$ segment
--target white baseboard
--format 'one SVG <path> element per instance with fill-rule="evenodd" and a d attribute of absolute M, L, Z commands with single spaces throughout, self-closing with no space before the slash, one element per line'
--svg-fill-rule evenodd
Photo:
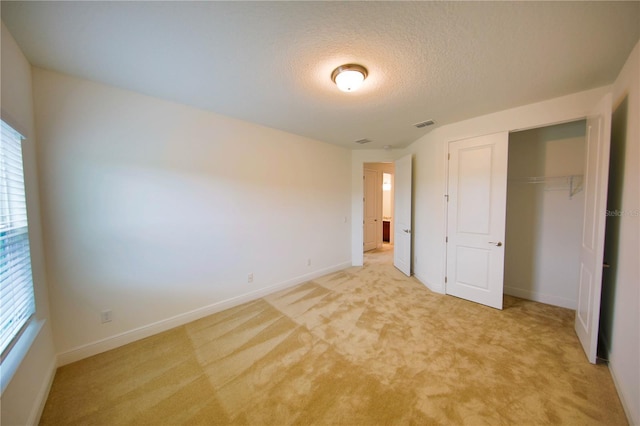
<path fill-rule="evenodd" d="M 637 407 L 633 413 L 631 409 L 633 407 L 628 399 L 622 391 L 615 368 L 613 363 L 609 359 L 608 367 L 618 395 L 622 405 L 628 421 L 630 425 L 640 425 L 640 414 Z M 610 355 L 610 353 L 607 347 L 607 351 Z"/>
<path fill-rule="evenodd" d="M 27 422 L 28 425 L 38 425 L 43 411 L 54 379 L 57 366 L 56 358 L 54 358 L 47 369 L 46 377 L 36 397 L 35 402 Z"/>
<path fill-rule="evenodd" d="M 508 286 L 504 286 L 504 294 L 530 300 L 561 307 L 575 310 L 577 306 L 577 301 L 561 297 L 539 293 Z"/>
<path fill-rule="evenodd" d="M 272 285 L 221 301 L 187 312 L 140 327 L 80 346 L 58 354 L 58 366 L 65 365 L 130 343 L 182 325 L 218 312 L 258 299 L 267 295 L 305 282 L 327 274 L 351 267 L 353 263 L 349 261 L 325 268 Z"/>

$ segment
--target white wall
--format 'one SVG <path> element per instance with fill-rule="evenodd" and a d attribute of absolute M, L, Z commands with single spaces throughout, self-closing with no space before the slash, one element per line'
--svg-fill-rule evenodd
<path fill-rule="evenodd" d="M 505 252 L 504 293 L 572 309 L 576 309 L 579 272 L 579 259 L 584 209 L 584 190 L 570 196 L 570 186 L 564 181 L 551 181 L 533 184 L 527 179 L 532 177 L 582 175 L 584 171 L 585 137 L 585 121 L 580 121 L 513 133 L 509 136 L 509 147 Z"/>
<path fill-rule="evenodd" d="M 413 152 L 415 156 L 414 165 L 414 213 L 414 275 L 433 291 L 444 293 L 445 259 L 445 208 L 446 178 L 445 170 L 447 146 L 448 142 L 471 137 L 505 131 L 522 130 L 581 119 L 587 116 L 590 108 L 609 91 L 610 87 L 603 87 L 558 98 L 490 114 L 437 128 L 415 142 L 399 155 Z"/>
<path fill-rule="evenodd" d="M 36 303 L 36 317 L 2 364 L 2 378 L 4 390 L 0 399 L 1 411 L 0 423 L 4 425 L 20 425 L 37 423 L 46 399 L 55 372 L 56 360 L 49 317 L 49 308 L 46 276 L 42 242 L 36 157 L 36 136 L 34 125 L 31 66 L 2 22 L 1 37 L 1 104 L 2 118 L 27 138 L 23 143 L 23 156 L 28 214 L 32 270 Z"/>
<path fill-rule="evenodd" d="M 44 232 L 50 283 L 54 338 L 62 364 L 96 353 L 322 274 L 351 265 L 349 249 L 350 211 L 350 153 L 346 149 L 170 102 L 35 68 L 34 79 L 37 130 L 42 148 L 39 154 Z M 100 311 L 113 310 L 113 322 L 101 324 Z M 250 272 L 254 282 L 247 283 Z"/>
<path fill-rule="evenodd" d="M 415 184 L 414 211 L 414 272 L 416 277 L 434 291 L 444 292 L 444 264 L 445 210 L 444 195 L 446 190 L 445 159 L 447 142 L 502 131 L 523 130 L 586 118 L 590 109 L 608 92 L 612 90 L 615 108 L 627 97 L 628 118 L 624 123 L 624 136 L 626 140 L 624 180 L 621 207 L 628 214 L 620 218 L 620 238 L 615 293 L 609 320 L 611 324 L 610 362 L 609 367 L 631 424 L 640 424 L 640 263 L 638 259 L 640 235 L 640 221 L 635 213 L 640 210 L 640 46 L 636 45 L 614 85 L 591 90 L 491 114 L 443 126 L 435 129 L 398 154 L 411 153 L 415 155 L 414 180 Z"/>
<path fill-rule="evenodd" d="M 617 232 L 614 251 L 617 258 L 613 260 L 611 269 L 604 274 L 615 274 L 603 290 L 603 315 L 601 327 L 605 332 L 604 340 L 608 343 L 610 369 L 631 424 L 640 425 L 640 235 L 640 44 L 638 42 L 613 86 L 613 98 L 614 118 L 612 122 L 612 145 L 622 146 L 622 151 L 619 157 L 622 186 L 617 189 L 615 209 L 623 213 L 619 216 L 609 218 L 607 226 L 614 224 Z"/>

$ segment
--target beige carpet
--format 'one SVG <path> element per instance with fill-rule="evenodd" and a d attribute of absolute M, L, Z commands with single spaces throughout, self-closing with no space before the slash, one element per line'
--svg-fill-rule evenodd
<path fill-rule="evenodd" d="M 245 425 L 332 424 L 363 425 L 388 424 L 456 424 L 483 425 L 514 424 L 622 425 L 627 423 L 606 365 L 589 365 L 573 331 L 573 311 L 509 297 L 505 298 L 506 309 L 499 311 L 447 296 L 432 293 L 414 279 L 405 277 L 390 265 L 389 250 L 367 254 L 364 268 L 351 268 L 208 317 L 195 322 L 58 369 L 41 421 L 44 425 L 241 424 Z"/>

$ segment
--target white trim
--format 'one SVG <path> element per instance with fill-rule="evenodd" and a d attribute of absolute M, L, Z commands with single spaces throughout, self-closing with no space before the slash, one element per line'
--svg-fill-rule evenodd
<path fill-rule="evenodd" d="M 538 302 L 575 310 L 577 307 L 577 301 L 572 299 L 565 298 L 558 296 L 550 295 L 533 291 L 526 290 L 519 288 L 507 286 L 504 286 L 503 294 L 530 300 Z"/>
<path fill-rule="evenodd" d="M 36 397 L 34 405 L 27 421 L 27 425 L 38 425 L 46 403 L 55 375 L 57 368 L 57 360 L 54 358 L 47 369 L 46 378 L 43 382 L 41 387 Z"/>
<path fill-rule="evenodd" d="M 623 391 L 619 381 L 613 367 L 611 360 L 609 358 L 608 367 L 609 371 L 613 381 L 620 401 L 625 413 L 627 420 L 630 425 L 640 425 L 640 418 L 633 419 L 632 417 L 631 403 L 629 405 L 629 401 L 625 400 L 625 395 Z M 610 354 L 610 353 L 607 347 L 607 353 Z M 605 347 L 607 346 L 605 343 Z"/>
<path fill-rule="evenodd" d="M 72 349 L 58 354 L 58 366 L 62 366 L 127 344 L 159 333 L 177 327 L 218 312 L 258 299 L 274 292 L 288 288 L 327 274 L 351 267 L 353 262 L 349 261 L 325 268 L 279 283 L 221 301 L 140 327 L 93 342 Z"/>
<path fill-rule="evenodd" d="M 5 358 L 0 365 L 0 394 L 4 392 L 18 369 L 20 365 L 27 355 L 29 350 L 41 331 L 46 320 L 43 320 L 33 317 L 15 343 L 11 348 Z"/>
<path fill-rule="evenodd" d="M 608 343 L 608 338 L 602 338 L 602 335 L 599 335 L 599 342 L 604 348 L 604 353 L 607 354 L 608 358 L 607 366 L 611 376 L 618 395 L 620 401 L 626 416 L 629 425 L 640 425 L 640 418 L 633 418 L 634 413 L 631 409 L 631 406 L 625 398 L 625 395 L 623 391 L 614 369 L 613 366 L 616 363 L 611 361 L 611 352 Z"/>
<path fill-rule="evenodd" d="M 446 294 L 448 271 L 448 244 L 447 240 L 448 236 L 448 216 L 449 208 L 448 210 L 449 200 L 449 163 L 450 152 L 449 147 L 451 142 L 449 140 L 446 144 L 444 155 L 444 160 L 445 164 L 444 169 L 444 176 L 443 183 L 444 181 L 443 196 L 444 200 L 443 212 L 443 219 L 444 225 L 441 242 L 442 242 L 443 264 L 442 275 L 440 289 L 442 294 Z"/>

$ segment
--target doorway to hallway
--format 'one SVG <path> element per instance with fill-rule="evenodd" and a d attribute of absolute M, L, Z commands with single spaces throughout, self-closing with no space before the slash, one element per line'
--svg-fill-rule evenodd
<path fill-rule="evenodd" d="M 394 238 L 393 220 L 394 216 L 394 184 L 393 180 L 395 169 L 394 163 L 364 163 L 363 172 L 363 252 L 380 249 L 386 244 L 388 250 L 393 248 Z"/>

